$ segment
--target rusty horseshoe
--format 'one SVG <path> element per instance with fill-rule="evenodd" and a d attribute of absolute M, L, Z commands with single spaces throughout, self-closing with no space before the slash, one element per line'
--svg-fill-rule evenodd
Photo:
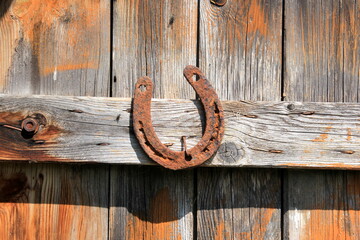
<path fill-rule="evenodd" d="M 220 146 L 224 133 L 224 113 L 219 99 L 214 89 L 199 69 L 194 66 L 187 66 L 184 70 L 184 76 L 198 95 L 205 110 L 206 124 L 204 133 L 201 139 L 195 146 L 190 149 L 186 149 L 186 144 L 184 139 L 184 151 L 174 151 L 170 149 L 160 141 L 156 134 L 152 125 L 151 116 L 151 102 L 153 85 L 151 79 L 145 76 L 138 79 L 135 87 L 133 105 L 133 126 L 135 134 L 140 144 L 149 157 L 166 168 L 177 170 L 196 166 L 201 164 L 210 158 Z M 198 81 L 192 79 L 194 75 L 198 76 Z"/>

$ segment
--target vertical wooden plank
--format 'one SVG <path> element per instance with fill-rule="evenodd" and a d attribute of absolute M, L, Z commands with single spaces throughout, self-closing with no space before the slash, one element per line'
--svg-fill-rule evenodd
<path fill-rule="evenodd" d="M 218 7 L 210 3 L 210 1 L 202 1 L 200 12 L 200 67 L 206 72 L 207 76 L 212 82 L 218 93 L 222 99 L 235 100 L 279 100 L 281 80 L 281 41 L 282 11 L 282 2 L 278 0 L 274 1 L 258 0 L 253 1 L 247 0 L 241 1 L 229 1 L 224 7 Z"/>
<path fill-rule="evenodd" d="M 347 101 L 358 102 L 359 90 L 359 70 L 360 52 L 358 44 L 359 40 L 360 22 L 359 14 L 360 6 L 358 2 L 349 0 L 341 1 L 310 1 L 286 0 L 285 5 L 285 48 L 286 52 L 285 59 L 285 76 L 284 80 L 286 100 L 303 101 L 334 101 L 338 102 Z M 286 239 L 357 239 L 360 233 L 360 216 L 357 202 L 360 195 L 359 173 L 346 171 L 303 171 L 289 170 L 285 177 L 284 200 L 285 198 L 284 235 Z M 318 144 L 327 145 L 327 140 Z"/>
<path fill-rule="evenodd" d="M 285 175 L 285 212 L 284 233 L 285 239 L 358 239 L 359 233 L 359 218 L 357 202 L 360 198 L 358 185 L 359 175 L 357 172 L 343 171 L 312 171 L 290 170 Z"/>
<path fill-rule="evenodd" d="M 210 168 L 198 170 L 198 194 L 197 198 L 198 206 L 198 239 L 280 239 L 281 235 L 281 189 L 280 172 L 276 170 L 242 169 L 224 169 L 219 168 L 213 169 Z"/>
<path fill-rule="evenodd" d="M 109 26 L 109 2 L 97 0 L 75 1 L 53 1 L 45 4 L 39 0 L 25 0 L 23 1 L 13 1 L 1 19 L 2 37 L 5 41 L 2 45 L 2 67 L 0 78 L 0 91 L 5 93 L 18 94 L 42 94 L 108 96 L 109 88 L 108 76 L 109 72 L 109 54 L 110 49 L 109 32 L 104 26 Z"/>
<path fill-rule="evenodd" d="M 198 8 L 197 1 L 180 0 L 160 1 L 139 0 L 131 1 L 122 0 L 114 2 L 113 75 L 113 96 L 122 97 L 132 97 L 135 83 L 139 77 L 146 75 L 150 76 L 154 83 L 154 98 L 194 98 L 195 94 L 183 76 L 183 68 L 189 64 L 196 64 L 197 24 L 197 14 Z M 155 167 L 125 167 L 113 166 L 111 170 L 110 219 L 110 238 L 115 239 L 193 239 L 193 171 L 171 171 Z M 174 148 L 179 146 L 181 136 L 173 135 Z"/>
<path fill-rule="evenodd" d="M 169 98 L 186 98 L 195 97 L 193 90 L 183 77 L 183 69 L 187 65 L 196 63 L 197 27 L 197 2 L 189 0 L 159 2 L 159 1 L 140 0 L 130 1 L 121 0 L 114 3 L 114 36 L 113 40 L 114 48 L 113 58 L 114 62 L 113 71 L 113 96 L 127 97 L 132 96 L 136 80 L 141 76 L 147 76 L 151 77 L 155 85 L 154 92 L 154 97 Z"/>
<path fill-rule="evenodd" d="M 207 77 L 216 89 L 221 99 L 236 100 L 280 100 L 281 73 L 282 9 L 282 1 L 249 1 L 227 1 L 226 5 L 222 7 L 215 6 L 208 1 L 201 1 L 200 10 L 200 55 L 199 62 Z M 249 169 L 198 169 L 197 202 L 197 234 L 199 239 L 279 239 L 281 235 L 281 176 L 279 170 Z"/>
<path fill-rule="evenodd" d="M 0 235 L 0 239 L 107 239 L 108 205 L 108 193 L 107 172 L 108 168 L 104 166 L 84 165 L 32 164 L 20 164 L 2 163 L 0 175 L 0 220 L 2 224 Z"/>
<path fill-rule="evenodd" d="M 0 92 L 14 94 L 96 95 L 107 96 L 109 91 L 110 35 L 110 6 L 108 1 L 99 0 L 73 1 L 40 1 L 36 0 L 14 1 L 1 1 L 0 20 Z M 109 168 L 105 166 L 76 166 L 65 164 L 3 164 L 0 169 L 0 222 L 4 224 L 0 231 L 0 239 L 107 239 L 108 233 L 108 214 Z"/>

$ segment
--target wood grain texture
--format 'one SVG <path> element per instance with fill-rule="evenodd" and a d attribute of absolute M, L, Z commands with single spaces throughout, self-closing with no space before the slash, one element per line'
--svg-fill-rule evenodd
<path fill-rule="evenodd" d="M 324 103 L 223 101 L 226 123 L 224 140 L 219 150 L 213 158 L 204 164 L 207 166 L 231 166 L 236 167 L 249 166 L 254 167 L 327 168 L 360 169 L 359 157 L 360 151 L 358 144 L 360 140 L 359 126 L 360 108 L 359 103 Z M 131 120 L 131 99 L 119 98 L 110 98 L 43 96 L 21 97 L 2 95 L 0 109 L 0 123 L 19 127 L 22 119 L 37 113 L 44 114 L 48 123 L 31 139 L 25 139 L 20 132 L 0 126 L 0 139 L 4 144 L 0 146 L 0 160 L 5 161 L 74 162 L 87 163 L 91 162 L 146 165 L 154 164 L 145 154 L 138 143 L 132 131 Z M 152 105 L 153 124 L 161 141 L 168 144 L 171 149 L 181 151 L 181 136 L 187 136 L 189 148 L 194 146 L 201 138 L 204 113 L 198 100 L 153 99 Z"/>
<path fill-rule="evenodd" d="M 218 7 L 207 1 L 200 1 L 199 65 L 216 90 L 221 100 L 280 100 L 281 63 L 282 1 L 252 0 L 229 1 L 222 7 Z M 198 169 L 197 180 L 198 180 L 197 233 L 199 239 L 279 239 L 281 231 L 281 212 L 280 207 L 281 197 L 280 171 L 256 169 L 252 171 L 237 169 Z M 242 148 L 250 140 L 242 141 L 243 137 L 237 138 L 238 134 L 231 134 L 232 137 L 224 139 L 222 147 L 212 162 L 232 162 L 236 159 L 245 159 L 248 152 Z M 242 133 L 249 136 L 256 134 L 256 142 L 261 142 L 264 127 L 256 130 L 251 127 L 252 123 L 260 119 L 248 114 L 237 116 L 240 124 L 246 122 L 250 123 Z M 266 162 L 266 157 L 256 154 L 261 152 L 269 154 L 269 158 L 275 158 L 277 154 L 269 152 L 267 148 L 259 145 L 251 153 L 251 160 L 260 163 Z M 226 132 L 229 133 L 239 125 L 232 127 L 229 108 L 226 112 Z M 264 189 L 264 185 L 272 189 L 271 193 Z M 262 198 L 257 195 L 270 197 L 268 199 Z M 266 128 L 270 125 L 261 125 Z"/>
<path fill-rule="evenodd" d="M 359 60 L 360 53 L 358 44 L 360 27 L 359 22 L 359 14 L 360 6 L 357 1 L 296 1 L 285 1 L 285 53 L 285 99 L 300 101 L 316 101 L 357 102 L 359 94 Z M 342 171 L 288 171 L 284 178 L 285 187 L 284 192 L 285 205 L 284 212 L 284 239 L 358 239 L 360 232 L 360 218 L 358 202 L 360 185 L 358 172 Z M 325 141 L 329 140 L 324 135 Z"/>
<path fill-rule="evenodd" d="M 110 238 L 115 239 L 192 239 L 193 223 L 191 216 L 193 209 L 193 183 L 192 170 L 188 170 L 175 172 L 159 167 L 122 166 L 112 168 L 111 179 L 110 185 L 118 188 L 111 191 L 110 202 L 112 213 L 110 216 Z"/>
<path fill-rule="evenodd" d="M 109 73 L 110 44 L 110 17 L 109 13 L 110 7 L 107 1 L 92 0 L 82 1 L 57 1 L 44 3 L 40 0 L 6 1 L 2 5 L 5 10 L 0 20 L 0 29 L 2 42 L 0 46 L 0 91 L 13 94 L 45 94 L 107 96 L 109 89 L 108 77 Z"/>
<path fill-rule="evenodd" d="M 280 172 L 272 170 L 244 169 L 232 171 L 224 168 L 215 170 L 208 168 L 202 169 L 198 178 L 198 188 L 197 205 L 200 215 L 198 238 L 202 239 L 280 239 L 279 218 L 281 217 L 276 213 L 281 206 L 281 192 L 279 191 L 280 181 Z"/>
<path fill-rule="evenodd" d="M 360 56 L 359 43 L 360 39 L 359 35 L 360 27 L 359 15 L 360 5 L 358 2 L 349 0 L 343 1 L 307 1 L 287 0 L 285 6 L 286 6 L 285 17 L 285 53 L 286 57 L 285 80 L 285 91 L 284 95 L 286 100 L 306 101 L 313 101 L 358 102 L 359 82 L 359 66 Z"/>
<path fill-rule="evenodd" d="M 4 0 L 0 4 L 0 92 L 11 94 L 44 94 L 108 96 L 109 90 L 110 38 L 110 5 L 108 1 L 91 0 L 81 1 L 72 1 Z M 107 239 L 108 233 L 108 221 L 109 167 L 96 165 L 82 166 L 75 166 L 67 164 L 57 164 L 1 163 L 0 174 L 0 221 L 2 225 L 0 232 L 0 239 Z M 35 154 L 32 161 L 37 161 L 39 156 Z M 1 128 L 1 135 L 6 134 Z"/>
<path fill-rule="evenodd" d="M 358 239 L 359 233 L 359 208 L 358 203 L 360 199 L 360 191 L 358 185 L 360 176 L 358 172 L 346 171 L 319 171 L 309 170 L 305 171 L 293 170 L 289 170 L 285 176 L 285 212 L 284 239 Z"/>
<path fill-rule="evenodd" d="M 198 1 L 184 0 L 156 1 L 144 0 L 131 1 L 121 0 L 114 1 L 113 60 L 113 74 L 112 78 L 113 96 L 118 97 L 132 97 L 135 83 L 139 77 L 148 75 L 154 83 L 154 89 L 153 93 L 155 98 L 195 98 L 195 93 L 183 77 L 183 70 L 185 66 L 190 64 L 195 65 L 196 61 L 198 5 Z M 193 171 L 179 172 L 175 173 L 149 167 L 144 167 L 138 170 L 132 167 L 112 167 L 111 174 L 111 183 L 110 234 L 110 239 L 193 239 L 193 192 L 188 190 L 193 189 Z M 140 149 L 129 128 L 125 128 L 127 143 L 131 144 L 132 153 L 134 153 L 133 147 Z M 124 183 L 128 183 L 127 189 L 134 190 L 136 194 L 123 194 L 120 190 Z M 141 150 L 132 155 L 138 159 L 148 161 Z M 121 121 L 125 118 L 129 122 L 128 113 L 119 110 L 117 115 L 121 114 Z M 175 111 L 170 108 L 161 113 L 165 115 Z M 139 197 L 139 201 L 134 204 L 125 203 L 132 200 Z M 124 148 L 120 147 L 115 149 L 119 154 Z M 127 224 L 118 224 L 118 221 L 127 221 Z M 177 125 L 173 125 L 173 134 L 176 130 Z M 125 159 L 133 159 L 129 154 Z M 149 174 L 138 174 L 143 171 Z M 137 189 L 139 183 L 141 188 Z M 119 130 L 115 130 L 116 135 Z"/>
<path fill-rule="evenodd" d="M 195 65 L 196 61 L 197 31 L 197 1 L 184 0 L 178 1 L 161 1 L 137 0 L 133 1 L 119 0 L 114 3 L 114 26 L 113 45 L 114 49 L 113 58 L 113 96 L 122 97 L 127 97 L 132 96 L 135 83 L 139 77 L 147 75 L 154 81 L 154 96 L 161 98 L 184 98 L 195 97 L 195 94 L 191 87 L 183 77 L 183 70 L 185 66 L 190 64 Z"/>
<path fill-rule="evenodd" d="M 108 183 L 105 178 L 108 168 L 107 166 L 81 165 L 37 164 L 24 164 L 2 163 L 0 171 L 0 220 L 2 224 L 0 235 L 0 239 L 106 239 L 107 232 Z"/>
<path fill-rule="evenodd" d="M 218 7 L 210 3 L 210 1 L 201 1 L 200 7 L 200 41 L 199 58 L 200 68 L 204 71 L 206 76 L 214 81 L 213 85 L 221 99 L 234 100 L 248 100 L 259 101 L 280 100 L 281 67 L 282 7 L 282 1 L 278 0 L 274 1 L 262 0 L 245 0 L 241 1 L 229 1 L 222 7 Z"/>

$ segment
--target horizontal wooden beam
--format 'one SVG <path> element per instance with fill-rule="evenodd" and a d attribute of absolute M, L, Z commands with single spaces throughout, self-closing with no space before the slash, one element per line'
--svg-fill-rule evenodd
<path fill-rule="evenodd" d="M 225 137 L 219 150 L 213 158 L 202 166 L 261 167 L 318 168 L 360 169 L 360 103 L 315 103 L 285 102 L 246 102 L 224 101 L 223 105 L 225 113 L 226 123 Z M 0 95 L 0 125 L 18 126 L 25 117 L 40 113 L 46 117 L 47 123 L 33 138 L 27 139 L 22 136 L 21 132 L 4 126 L 0 126 L 0 161 L 8 161 L 104 163 L 121 164 L 154 164 L 143 152 L 132 132 L 131 121 L 131 99 L 83 97 L 69 97 L 41 96 L 21 97 Z M 159 99 L 153 100 L 152 107 L 153 124 L 160 140 L 174 150 L 181 150 L 180 138 L 186 135 L 188 147 L 194 146 L 201 137 L 204 122 L 202 106 L 197 100 L 169 100 Z"/>

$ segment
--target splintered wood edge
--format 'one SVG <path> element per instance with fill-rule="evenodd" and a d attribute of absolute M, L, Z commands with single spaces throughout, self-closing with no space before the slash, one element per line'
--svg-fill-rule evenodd
<path fill-rule="evenodd" d="M 225 135 L 221 146 L 217 153 L 202 166 L 223 167 L 256 167 L 303 168 L 360 169 L 360 103 L 334 103 L 266 102 L 222 101 L 225 114 Z M 141 165 L 151 165 L 155 163 L 147 157 L 134 136 L 131 125 L 131 99 L 87 97 L 33 96 L 26 97 L 0 94 L 0 123 L 18 127 L 24 118 L 39 112 L 46 117 L 47 122 L 32 139 L 24 139 L 19 131 L 0 126 L 0 161 L 62 162 L 128 164 Z M 181 150 L 178 136 L 188 136 L 187 142 L 189 146 L 196 144 L 201 137 L 204 118 L 200 102 L 195 100 L 154 99 L 152 105 L 153 124 L 160 139 L 174 150 Z"/>

